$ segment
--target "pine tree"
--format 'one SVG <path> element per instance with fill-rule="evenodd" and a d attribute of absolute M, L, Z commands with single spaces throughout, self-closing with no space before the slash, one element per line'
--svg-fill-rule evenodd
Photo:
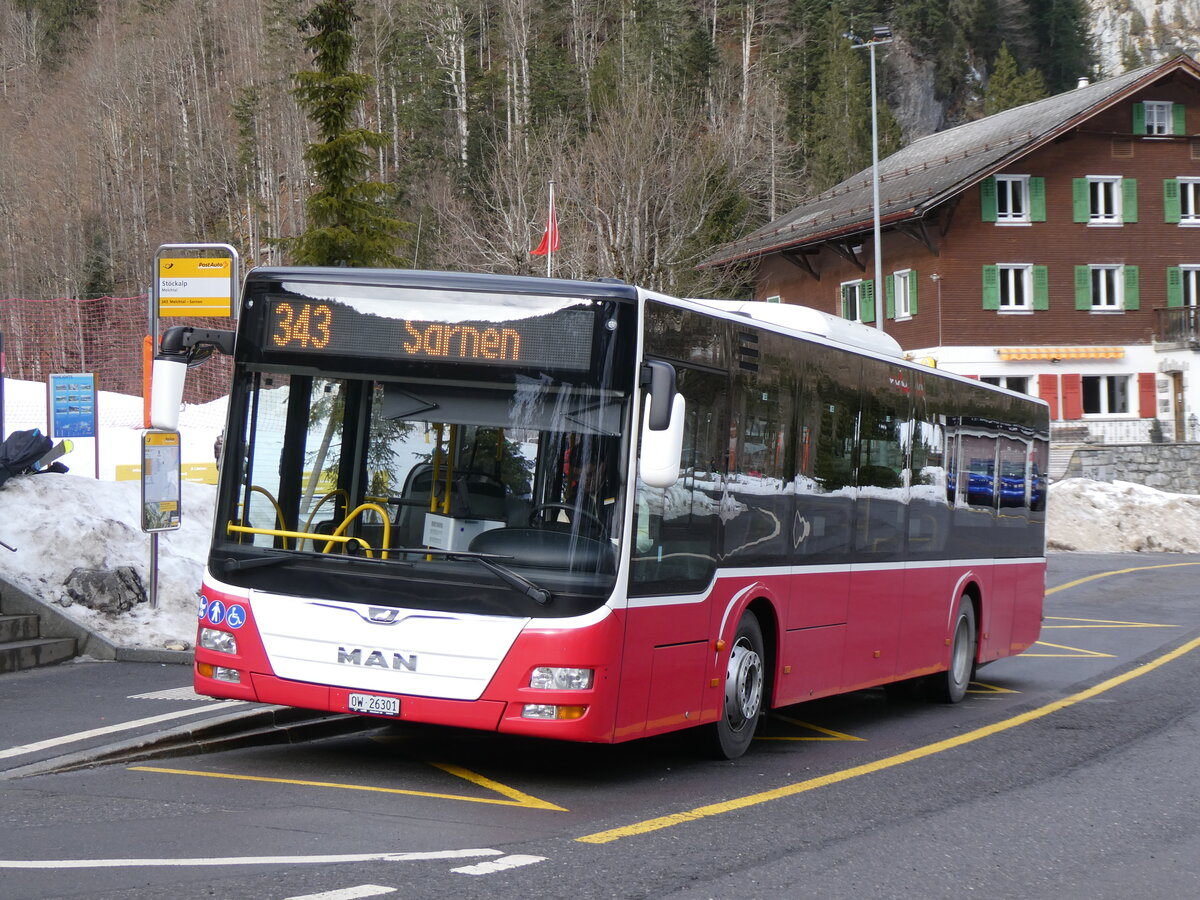
<path fill-rule="evenodd" d="M 1017 64 L 1006 43 L 1001 45 L 993 65 L 984 96 L 984 114 L 990 115 L 1046 97 L 1045 85 L 1040 72 L 1036 69 L 1030 69 L 1023 73 L 1019 73 Z"/>
<path fill-rule="evenodd" d="M 1051 94 L 1074 88 L 1079 77 L 1091 74 L 1093 58 L 1087 27 L 1088 6 L 1085 0 L 1044 0 L 1029 5 L 1035 33 L 1040 43 L 1038 55 L 1035 61 L 1043 75 Z"/>
<path fill-rule="evenodd" d="M 314 70 L 296 73 L 294 94 L 315 125 L 321 140 L 306 147 L 305 158 L 311 166 L 318 189 L 306 199 L 309 227 L 290 243 L 296 263 L 310 265 L 385 266 L 397 264 L 396 251 L 404 223 L 390 214 L 382 202 L 388 186 L 365 178 L 373 162 L 370 152 L 387 146 L 386 136 L 359 125 L 360 108 L 373 81 L 368 75 L 350 71 L 355 45 L 356 0 L 320 0 L 300 21 L 306 47 L 313 54 Z"/>

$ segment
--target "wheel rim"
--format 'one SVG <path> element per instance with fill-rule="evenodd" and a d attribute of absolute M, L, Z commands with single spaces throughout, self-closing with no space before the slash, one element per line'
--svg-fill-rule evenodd
<path fill-rule="evenodd" d="M 761 658 L 747 638 L 742 637 L 735 643 L 729 658 L 725 688 L 725 709 L 727 722 L 733 730 L 738 731 L 757 719 L 761 705 L 763 688 L 763 671 Z"/>
<path fill-rule="evenodd" d="M 959 618 L 955 632 L 953 644 L 951 671 L 955 684 L 960 685 L 966 682 L 970 668 L 969 651 L 970 642 L 968 632 L 968 621 L 965 615 Z"/>

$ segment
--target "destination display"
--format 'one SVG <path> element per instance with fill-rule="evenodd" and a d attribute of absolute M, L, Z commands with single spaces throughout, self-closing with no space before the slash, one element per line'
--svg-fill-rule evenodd
<path fill-rule="evenodd" d="M 362 312 L 337 301 L 291 297 L 268 299 L 268 335 L 265 350 L 337 354 L 469 364 L 584 371 L 591 366 L 594 311 L 585 309 L 568 309 L 531 317 L 492 321 L 480 320 L 452 322 L 413 318 L 391 317 Z"/>

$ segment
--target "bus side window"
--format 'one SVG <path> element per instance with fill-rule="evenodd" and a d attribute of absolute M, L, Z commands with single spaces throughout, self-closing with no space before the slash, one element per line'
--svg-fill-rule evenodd
<path fill-rule="evenodd" d="M 686 416 L 680 477 L 674 486 L 664 489 L 649 487 L 638 478 L 635 497 L 635 537 L 632 548 L 631 587 L 632 594 L 647 595 L 699 589 L 707 584 L 715 567 L 720 530 L 719 508 L 725 480 L 725 454 L 728 444 L 727 378 L 722 374 L 702 372 L 677 365 L 677 388 L 686 399 Z"/>

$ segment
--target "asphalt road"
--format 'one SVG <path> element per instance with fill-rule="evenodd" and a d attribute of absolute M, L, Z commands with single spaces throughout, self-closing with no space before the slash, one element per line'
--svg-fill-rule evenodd
<path fill-rule="evenodd" d="M 967 701 L 955 707 L 891 701 L 879 690 L 790 707 L 773 715 L 747 757 L 723 764 L 698 758 L 688 734 L 612 747 L 563 745 L 441 729 L 389 727 L 312 739 L 286 722 L 260 722 L 244 742 L 225 720 L 264 711 L 205 704 L 186 694 L 187 669 L 130 663 L 66 667 L 0 678 L 0 771 L 29 773 L 118 744 L 126 756 L 155 745 L 163 728 L 189 731 L 172 756 L 0 780 L 0 898 L 299 897 L 595 897 L 761 898 L 799 895 L 829 897 L 1171 898 L 1196 896 L 1200 882 L 1200 707 L 1200 556 L 1052 555 L 1042 641 L 1026 654 L 982 669 Z M 90 711 L 111 727 L 178 713 L 174 718 L 46 747 L 78 733 Z"/>

